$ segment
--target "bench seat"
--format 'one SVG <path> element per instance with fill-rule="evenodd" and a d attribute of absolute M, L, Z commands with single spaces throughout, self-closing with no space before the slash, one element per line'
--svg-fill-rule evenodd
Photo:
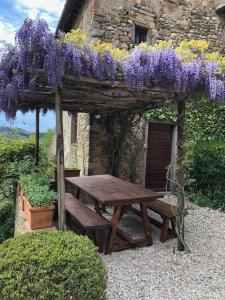
<path fill-rule="evenodd" d="M 159 199 L 155 199 L 155 200 L 148 203 L 147 208 L 158 214 L 162 217 L 163 221 L 160 239 L 162 243 L 163 242 L 164 242 L 168 239 L 169 223 L 170 221 L 173 233 L 176 237 L 176 228 L 175 222 L 176 224 L 175 211 L 175 207 L 169 204 L 164 202 Z"/>
<path fill-rule="evenodd" d="M 82 203 L 79 199 L 75 198 L 72 194 L 66 193 L 65 196 L 65 206 L 67 217 L 67 225 L 75 231 L 88 236 L 91 238 L 94 236 L 97 245 L 102 252 L 103 248 L 100 235 L 99 230 L 111 227 L 111 223 L 109 221 L 98 214 L 92 209 L 86 205 Z"/>

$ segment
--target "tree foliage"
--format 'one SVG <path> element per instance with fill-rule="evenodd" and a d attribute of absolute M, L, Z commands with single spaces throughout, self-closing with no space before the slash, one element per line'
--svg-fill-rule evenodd
<path fill-rule="evenodd" d="M 0 203 L 0 244 L 9 238 L 13 237 L 14 235 L 14 218 L 13 205 L 12 201 L 8 200 L 1 200 Z"/>

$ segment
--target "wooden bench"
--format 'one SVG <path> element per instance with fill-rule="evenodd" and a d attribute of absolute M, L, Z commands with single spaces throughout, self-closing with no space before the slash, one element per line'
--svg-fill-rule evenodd
<path fill-rule="evenodd" d="M 155 199 L 155 200 L 148 203 L 147 208 L 158 214 L 162 217 L 163 221 L 160 239 L 162 243 L 163 242 L 164 242 L 168 239 L 169 223 L 170 221 L 171 223 L 172 231 L 175 236 L 176 236 L 176 231 L 175 226 L 176 221 L 175 217 L 175 213 L 174 211 L 175 209 L 176 208 L 171 205 L 164 202 L 158 199 Z"/>
<path fill-rule="evenodd" d="M 90 238 L 94 238 L 96 243 L 99 248 L 99 251 L 102 252 L 103 250 L 103 244 L 101 240 L 101 230 L 107 228 L 111 227 L 111 223 L 109 221 L 98 214 L 92 209 L 83 203 L 72 195 L 66 192 L 65 197 L 65 201 L 66 217 L 67 225 L 74 231 L 80 234 L 86 235 Z"/>

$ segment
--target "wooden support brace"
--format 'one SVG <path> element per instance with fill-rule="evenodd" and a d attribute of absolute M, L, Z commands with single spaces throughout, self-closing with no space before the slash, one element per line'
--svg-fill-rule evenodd
<path fill-rule="evenodd" d="M 58 87 L 56 90 L 55 94 L 55 98 L 56 120 L 56 139 L 57 167 L 57 180 L 58 202 L 58 224 L 59 230 L 65 230 L 66 226 L 65 219 L 65 189 L 64 168 L 64 151 L 63 130 L 62 112 L 61 101 L 61 89 Z"/>

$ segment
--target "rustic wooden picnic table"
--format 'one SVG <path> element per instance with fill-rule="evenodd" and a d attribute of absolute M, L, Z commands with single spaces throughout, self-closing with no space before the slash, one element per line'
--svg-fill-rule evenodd
<path fill-rule="evenodd" d="M 116 250 L 120 250 L 132 247 L 141 246 L 149 246 L 153 244 L 150 222 L 147 212 L 147 203 L 159 197 L 159 194 L 151 190 L 145 188 L 141 185 L 134 184 L 107 174 L 102 175 L 98 175 L 66 178 L 66 181 L 71 185 L 77 189 L 77 197 L 78 199 L 81 190 L 90 196 L 94 203 L 96 212 L 100 215 L 102 215 L 101 205 L 106 207 L 109 206 L 114 208 L 113 216 L 111 222 L 112 225 L 106 249 L 106 253 L 109 254 Z M 124 209 L 133 204 L 140 204 L 141 215 L 144 227 L 144 238 L 138 239 L 134 239 L 122 231 L 118 227 L 119 223 L 123 215 Z"/>

